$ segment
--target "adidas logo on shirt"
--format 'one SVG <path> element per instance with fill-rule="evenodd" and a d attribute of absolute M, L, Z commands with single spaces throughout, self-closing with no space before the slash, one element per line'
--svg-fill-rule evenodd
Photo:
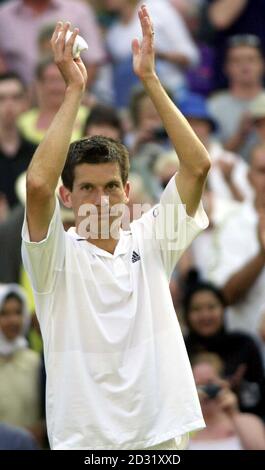
<path fill-rule="evenodd" d="M 138 254 L 134 251 L 133 250 L 132 257 L 132 263 L 134 263 L 140 260 L 141 259 L 139 255 L 140 254 Z"/>

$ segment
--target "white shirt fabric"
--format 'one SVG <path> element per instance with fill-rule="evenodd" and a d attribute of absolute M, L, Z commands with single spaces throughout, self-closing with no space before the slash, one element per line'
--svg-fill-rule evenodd
<path fill-rule="evenodd" d="M 223 286 L 233 274 L 246 265 L 259 251 L 259 243 L 257 233 L 258 217 L 252 202 L 248 201 L 240 204 L 219 231 L 215 239 L 215 253 L 216 263 L 210 274 L 210 280 L 218 285 Z M 265 303 L 265 267 L 251 287 L 240 301 L 227 309 L 227 316 L 228 326 L 230 330 L 239 330 L 255 334 L 258 329 L 262 312 L 262 307 Z"/>
<path fill-rule="evenodd" d="M 199 56 L 197 48 L 191 37 L 183 19 L 174 7 L 169 3 L 159 0 L 154 1 L 147 0 L 146 3 L 154 25 L 155 35 L 155 47 L 159 52 L 168 53 L 179 53 L 186 56 L 190 61 L 191 64 L 196 65 L 199 60 Z M 133 19 L 128 23 L 123 23 L 119 21 L 111 27 L 106 36 L 107 47 L 115 61 L 119 61 L 131 56 L 131 45 L 132 39 L 136 37 L 141 38 L 142 34 L 137 11 L 137 8 Z M 184 78 L 184 74 L 178 66 L 165 61 L 157 60 L 157 72 L 163 84 L 173 91 L 184 86 L 185 82 Z"/>
<path fill-rule="evenodd" d="M 178 259 L 197 234 L 208 225 L 208 220 L 201 203 L 194 218 L 188 217 L 182 206 L 180 219 L 176 216 L 181 203 L 173 177 L 163 194 L 159 205 L 131 224 L 131 231 L 121 231 L 121 236 L 113 255 L 80 238 L 73 228 L 65 233 L 61 224 L 58 200 L 46 239 L 40 242 L 30 242 L 26 220 L 24 223 L 22 253 L 24 264 L 33 285 L 36 309 L 42 332 L 47 373 L 47 425 L 51 449 L 132 449 L 147 448 L 202 427 L 204 423 L 190 365 L 168 286 L 169 278 Z M 174 209 L 173 217 L 163 219 L 163 209 L 169 203 Z M 155 234 L 164 235 L 162 240 L 156 239 Z M 176 245 L 174 250 L 170 249 L 172 241 Z"/>

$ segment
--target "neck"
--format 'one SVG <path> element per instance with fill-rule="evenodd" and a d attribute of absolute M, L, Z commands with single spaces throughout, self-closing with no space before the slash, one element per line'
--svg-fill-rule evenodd
<path fill-rule="evenodd" d="M 121 21 L 126 24 L 130 22 L 134 16 L 136 7 L 135 5 L 129 4 L 126 2 L 122 8 L 120 12 Z"/>
<path fill-rule="evenodd" d="M 44 11 L 50 3 L 50 0 L 24 0 L 24 4 L 29 7 L 37 13 L 40 13 Z"/>
<path fill-rule="evenodd" d="M 263 194 L 260 198 L 258 195 L 256 197 L 255 196 L 254 205 L 257 211 L 258 212 L 262 210 L 263 212 L 265 209 L 265 199 Z"/>
<path fill-rule="evenodd" d="M 88 242 L 98 247 L 99 248 L 112 254 L 114 254 L 114 252 L 119 240 L 110 238 L 110 239 L 107 240 L 103 239 L 88 239 Z"/>
<path fill-rule="evenodd" d="M 258 82 L 254 82 L 250 83 L 239 83 L 235 84 L 230 87 L 231 93 L 236 97 L 242 99 L 251 99 L 256 97 L 262 90 L 261 84 Z"/>

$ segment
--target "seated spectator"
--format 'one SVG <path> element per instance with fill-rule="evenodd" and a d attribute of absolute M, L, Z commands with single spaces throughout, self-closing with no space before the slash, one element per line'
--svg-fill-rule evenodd
<path fill-rule="evenodd" d="M 212 115 L 218 124 L 218 135 L 222 143 L 227 150 L 238 153 L 245 158 L 248 158 L 249 140 L 251 136 L 251 122 L 249 116 L 249 109 L 252 101 L 260 95 L 264 90 L 263 86 L 264 68 L 264 59 L 260 41 L 256 36 L 248 35 L 243 35 L 230 38 L 227 48 L 225 66 L 225 70 L 228 80 L 228 89 L 212 96 L 209 100 L 209 108 Z"/>
<path fill-rule="evenodd" d="M 227 312 L 228 326 L 230 330 L 238 330 L 250 333 L 257 334 L 262 309 L 265 302 L 265 291 L 264 287 L 265 273 L 265 176 L 265 145 L 258 145 L 252 150 L 249 173 L 249 180 L 253 188 L 254 194 L 253 201 L 243 201 L 221 227 L 215 240 L 215 265 L 212 269 L 209 278 L 213 282 L 222 288 L 226 302 L 230 306 Z"/>
<path fill-rule="evenodd" d="M 248 165 L 242 160 L 240 156 L 224 150 L 221 144 L 215 136 L 215 133 L 218 127 L 217 123 L 211 114 L 207 106 L 205 99 L 199 94 L 189 93 L 183 99 L 179 101 L 179 105 L 182 112 L 187 119 L 194 131 L 207 149 L 210 155 L 212 161 L 212 165 L 208 180 L 208 187 L 217 197 L 225 199 L 232 199 L 240 201 L 251 197 L 252 193 L 248 179 Z"/>
<path fill-rule="evenodd" d="M 189 450 L 265 450 L 265 431 L 263 422 L 255 415 L 248 413 L 240 413 L 236 396 L 232 391 L 228 383 L 221 378 L 222 364 L 215 355 L 203 355 L 194 362 L 193 371 L 195 382 L 197 386 L 201 405 L 206 427 L 193 435 L 190 440 Z"/>
<path fill-rule="evenodd" d="M 153 168 L 159 155 L 169 148 L 169 140 L 160 117 L 151 100 L 147 95 L 144 89 L 136 89 L 131 97 L 130 106 L 130 111 L 133 127 L 132 133 L 127 136 L 126 144 L 130 147 L 132 156 L 131 161 L 131 170 L 139 174 L 143 177 L 146 190 L 150 195 L 154 201 L 158 201 L 161 191 L 160 185 L 154 176 Z"/>
<path fill-rule="evenodd" d="M 0 76 L 0 193 L 6 200 L 8 207 L 13 208 L 18 202 L 15 192 L 15 182 L 18 176 L 27 169 L 36 147 L 22 136 L 19 131 L 17 126 L 16 121 L 19 116 L 27 107 L 26 90 L 24 85 L 19 76 L 13 73 L 7 73 Z"/>
<path fill-rule="evenodd" d="M 40 62 L 36 70 L 37 88 L 37 98 L 38 106 L 22 114 L 18 120 L 18 125 L 21 132 L 27 139 L 36 144 L 40 143 L 45 134 L 45 133 L 58 110 L 63 100 L 65 89 L 65 85 L 62 77 L 53 59 L 48 57 Z M 81 106 L 78 113 L 72 138 L 73 141 L 81 137 L 84 123 L 88 113 L 88 108 Z"/>
<path fill-rule="evenodd" d="M 85 122 L 83 136 L 86 137 L 86 136 L 101 135 L 115 140 L 122 141 L 123 139 L 123 132 L 122 123 L 118 113 L 115 109 L 104 105 L 98 104 L 93 107 L 90 112 Z"/>
<path fill-rule="evenodd" d="M 53 25 L 60 20 L 68 21 L 80 28 L 80 34 L 84 37 L 88 44 L 89 50 L 84 52 L 82 57 L 87 66 L 88 74 L 88 86 L 91 84 L 96 74 L 97 69 L 104 59 L 105 55 L 99 30 L 93 11 L 90 5 L 84 5 L 82 2 L 74 0 L 14 0 L 11 2 L 7 2 L 0 7 L 0 50 L 4 57 L 8 70 L 17 71 L 27 84 L 31 84 L 34 78 L 34 74 L 38 59 L 37 38 L 40 30 L 47 25 Z"/>
<path fill-rule="evenodd" d="M 215 76 L 215 87 L 219 89 L 225 87 L 225 78 L 223 74 L 223 69 L 226 43 L 229 38 L 235 35 L 254 34 L 261 40 L 261 48 L 265 51 L 265 25 L 264 0 L 238 0 L 234 1 L 228 0 L 205 0 L 207 7 L 207 14 L 204 20 L 209 22 L 214 31 L 214 43 L 216 50 L 216 57 L 214 66 Z"/>
<path fill-rule="evenodd" d="M 197 49 L 180 14 L 167 2 L 160 0 L 153 1 L 147 0 L 147 4 L 154 23 L 156 34 L 155 38 L 157 65 L 157 72 L 162 82 L 171 89 L 174 95 L 185 87 L 185 72 L 188 67 L 197 63 L 199 58 Z M 128 105 L 131 87 L 137 83 L 134 77 L 132 69 L 131 50 L 131 39 L 140 35 L 139 23 L 137 18 L 138 0 L 105 0 L 104 4 L 107 11 L 114 11 L 119 13 L 119 20 L 111 26 L 106 36 L 107 46 L 112 60 L 114 64 L 114 89 L 116 93 L 116 99 L 115 104 L 120 107 L 124 107 Z"/>
<path fill-rule="evenodd" d="M 18 450 L 39 450 L 38 446 L 36 441 L 30 433 L 24 429 L 18 427 L 12 426 L 2 423 L 0 423 L 0 450 L 13 450 L 11 451 Z"/>
<path fill-rule="evenodd" d="M 29 327 L 30 319 L 24 294 L 21 288 L 17 284 L 13 284 L 2 287 L 0 294 L 0 357 L 0 422 L 22 427 L 30 430 L 33 434 L 39 432 L 40 408 L 40 358 L 38 354 L 29 349 L 25 337 Z"/>
<path fill-rule="evenodd" d="M 238 332 L 228 332 L 226 327 L 225 314 L 225 303 L 221 291 L 212 284 L 204 282 L 195 282 L 187 291 L 183 301 L 184 309 L 184 317 L 189 331 L 185 339 L 186 346 L 191 362 L 200 352 L 207 352 L 216 353 L 222 359 L 224 367 L 223 373 L 225 377 L 229 382 L 232 389 L 237 395 L 239 400 L 239 404 L 242 411 L 249 411 L 262 414 L 263 412 L 262 406 L 265 402 L 262 396 L 262 388 L 264 384 L 264 372 L 261 354 L 257 344 L 250 335 L 245 334 Z"/>

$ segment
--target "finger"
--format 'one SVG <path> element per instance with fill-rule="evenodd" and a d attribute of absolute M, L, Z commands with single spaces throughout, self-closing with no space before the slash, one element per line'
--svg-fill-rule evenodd
<path fill-rule="evenodd" d="M 140 52 L 140 43 L 138 39 L 139 38 L 134 38 L 132 42 L 132 51 L 134 56 L 137 56 Z"/>
<path fill-rule="evenodd" d="M 51 38 L 51 43 L 55 42 L 58 37 L 58 33 L 62 30 L 63 24 L 60 20 L 58 23 L 57 21 L 57 23 Z"/>
<path fill-rule="evenodd" d="M 147 33 L 152 34 L 153 34 L 153 24 L 152 22 L 146 6 L 147 5 L 143 5 L 141 11 L 142 11 L 143 17 L 144 22 L 147 27 Z"/>
<path fill-rule="evenodd" d="M 72 58 L 72 52 L 74 43 L 77 36 L 79 32 L 79 29 L 77 28 L 76 27 L 70 37 L 66 43 L 65 48 L 65 54 L 71 56 Z"/>

